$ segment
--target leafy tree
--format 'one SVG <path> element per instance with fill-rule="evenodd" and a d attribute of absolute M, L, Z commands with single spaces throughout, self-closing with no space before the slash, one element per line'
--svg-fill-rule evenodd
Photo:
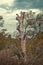
<path fill-rule="evenodd" d="M 26 61 L 26 40 L 27 38 L 31 38 L 35 36 L 36 32 L 38 27 L 36 23 L 37 23 L 36 20 L 36 13 L 31 11 L 29 13 L 27 12 L 23 12 L 21 11 L 19 16 L 19 14 L 15 14 L 17 15 L 16 19 L 18 22 L 18 24 L 17 29 L 19 33 L 19 37 L 21 40 L 21 47 L 22 53 L 24 57 L 24 61 Z"/>

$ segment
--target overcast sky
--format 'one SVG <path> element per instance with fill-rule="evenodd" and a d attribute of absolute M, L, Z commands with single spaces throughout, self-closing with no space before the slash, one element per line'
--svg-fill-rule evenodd
<path fill-rule="evenodd" d="M 32 9 L 34 11 L 39 12 L 43 10 L 43 0 L 0 0 L 0 15 L 2 15 L 3 16 L 5 21 L 4 26 L 4 27 L 8 29 L 9 32 L 13 32 L 16 28 L 16 24 L 17 22 L 15 18 L 16 18 L 16 13 L 18 13 L 22 10 L 26 11 L 30 9 Z"/>

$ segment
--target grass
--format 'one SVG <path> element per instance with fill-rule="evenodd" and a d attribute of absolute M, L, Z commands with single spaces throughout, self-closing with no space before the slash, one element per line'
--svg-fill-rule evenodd
<path fill-rule="evenodd" d="M 21 59 L 19 59 L 17 54 L 16 51 L 17 53 L 16 49 L 14 50 L 7 47 L 11 44 L 12 44 L 13 44 L 20 49 L 20 40 L 14 39 L 9 38 L 11 39 L 7 38 L 6 38 L 2 36 L 0 36 L 0 65 L 43 65 L 43 34 L 38 34 L 34 39 L 28 40 L 27 39 L 26 46 L 27 52 L 26 50 L 27 54 L 27 60 L 25 64 L 23 58 Z M 9 42 L 10 44 L 8 44 Z M 6 41 L 7 41 L 7 42 L 6 43 Z M 11 42 L 12 43 L 10 43 L 10 42 Z"/>

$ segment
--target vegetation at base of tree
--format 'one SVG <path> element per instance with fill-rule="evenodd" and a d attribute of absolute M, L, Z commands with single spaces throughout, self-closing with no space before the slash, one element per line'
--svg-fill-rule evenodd
<path fill-rule="evenodd" d="M 14 50 L 8 47 L 9 46 L 12 44 L 13 44 L 20 49 L 20 40 L 14 39 L 15 38 L 10 38 L 8 37 L 10 36 L 6 37 L 2 34 L 0 32 L 0 65 L 16 65 L 14 64 L 18 65 L 16 64 L 21 65 L 32 65 L 30 64 L 35 65 L 39 65 L 37 64 L 42 65 L 43 65 L 43 33 L 41 33 L 37 35 L 36 36 L 35 38 L 31 39 L 27 39 L 26 46 L 27 51 L 26 49 L 27 52 L 27 60 L 25 64 L 23 61 L 23 59 L 19 60 L 18 57 L 17 50 Z M 7 43 L 7 41 L 8 41 L 8 42 Z M 7 58 L 7 59 L 6 60 L 6 58 Z"/>

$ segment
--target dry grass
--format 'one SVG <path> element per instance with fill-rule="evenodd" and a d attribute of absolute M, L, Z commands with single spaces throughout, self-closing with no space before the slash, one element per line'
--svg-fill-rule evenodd
<path fill-rule="evenodd" d="M 23 58 L 19 60 L 17 54 L 14 54 L 13 50 L 7 48 L 7 49 L 3 47 L 6 47 L 4 45 L 5 45 L 10 42 L 8 40 L 7 43 L 6 42 L 7 39 L 4 38 L 2 35 L 2 40 L 0 36 L 0 42 L 3 44 L 1 45 L 3 48 L 0 48 L 1 50 L 0 50 L 0 65 L 43 65 L 43 34 L 40 34 L 36 36 L 36 38 L 35 39 L 27 40 L 26 46 L 27 46 L 27 60 L 25 64 Z M 16 40 L 13 39 L 10 41 L 15 44 L 18 48 L 20 45 L 19 44 L 21 43 Z M 9 40 L 9 39 L 8 39 Z M 16 44 L 15 43 L 16 43 Z M 18 44 L 19 43 L 19 44 Z M 16 50 L 15 51 L 16 51 Z"/>

